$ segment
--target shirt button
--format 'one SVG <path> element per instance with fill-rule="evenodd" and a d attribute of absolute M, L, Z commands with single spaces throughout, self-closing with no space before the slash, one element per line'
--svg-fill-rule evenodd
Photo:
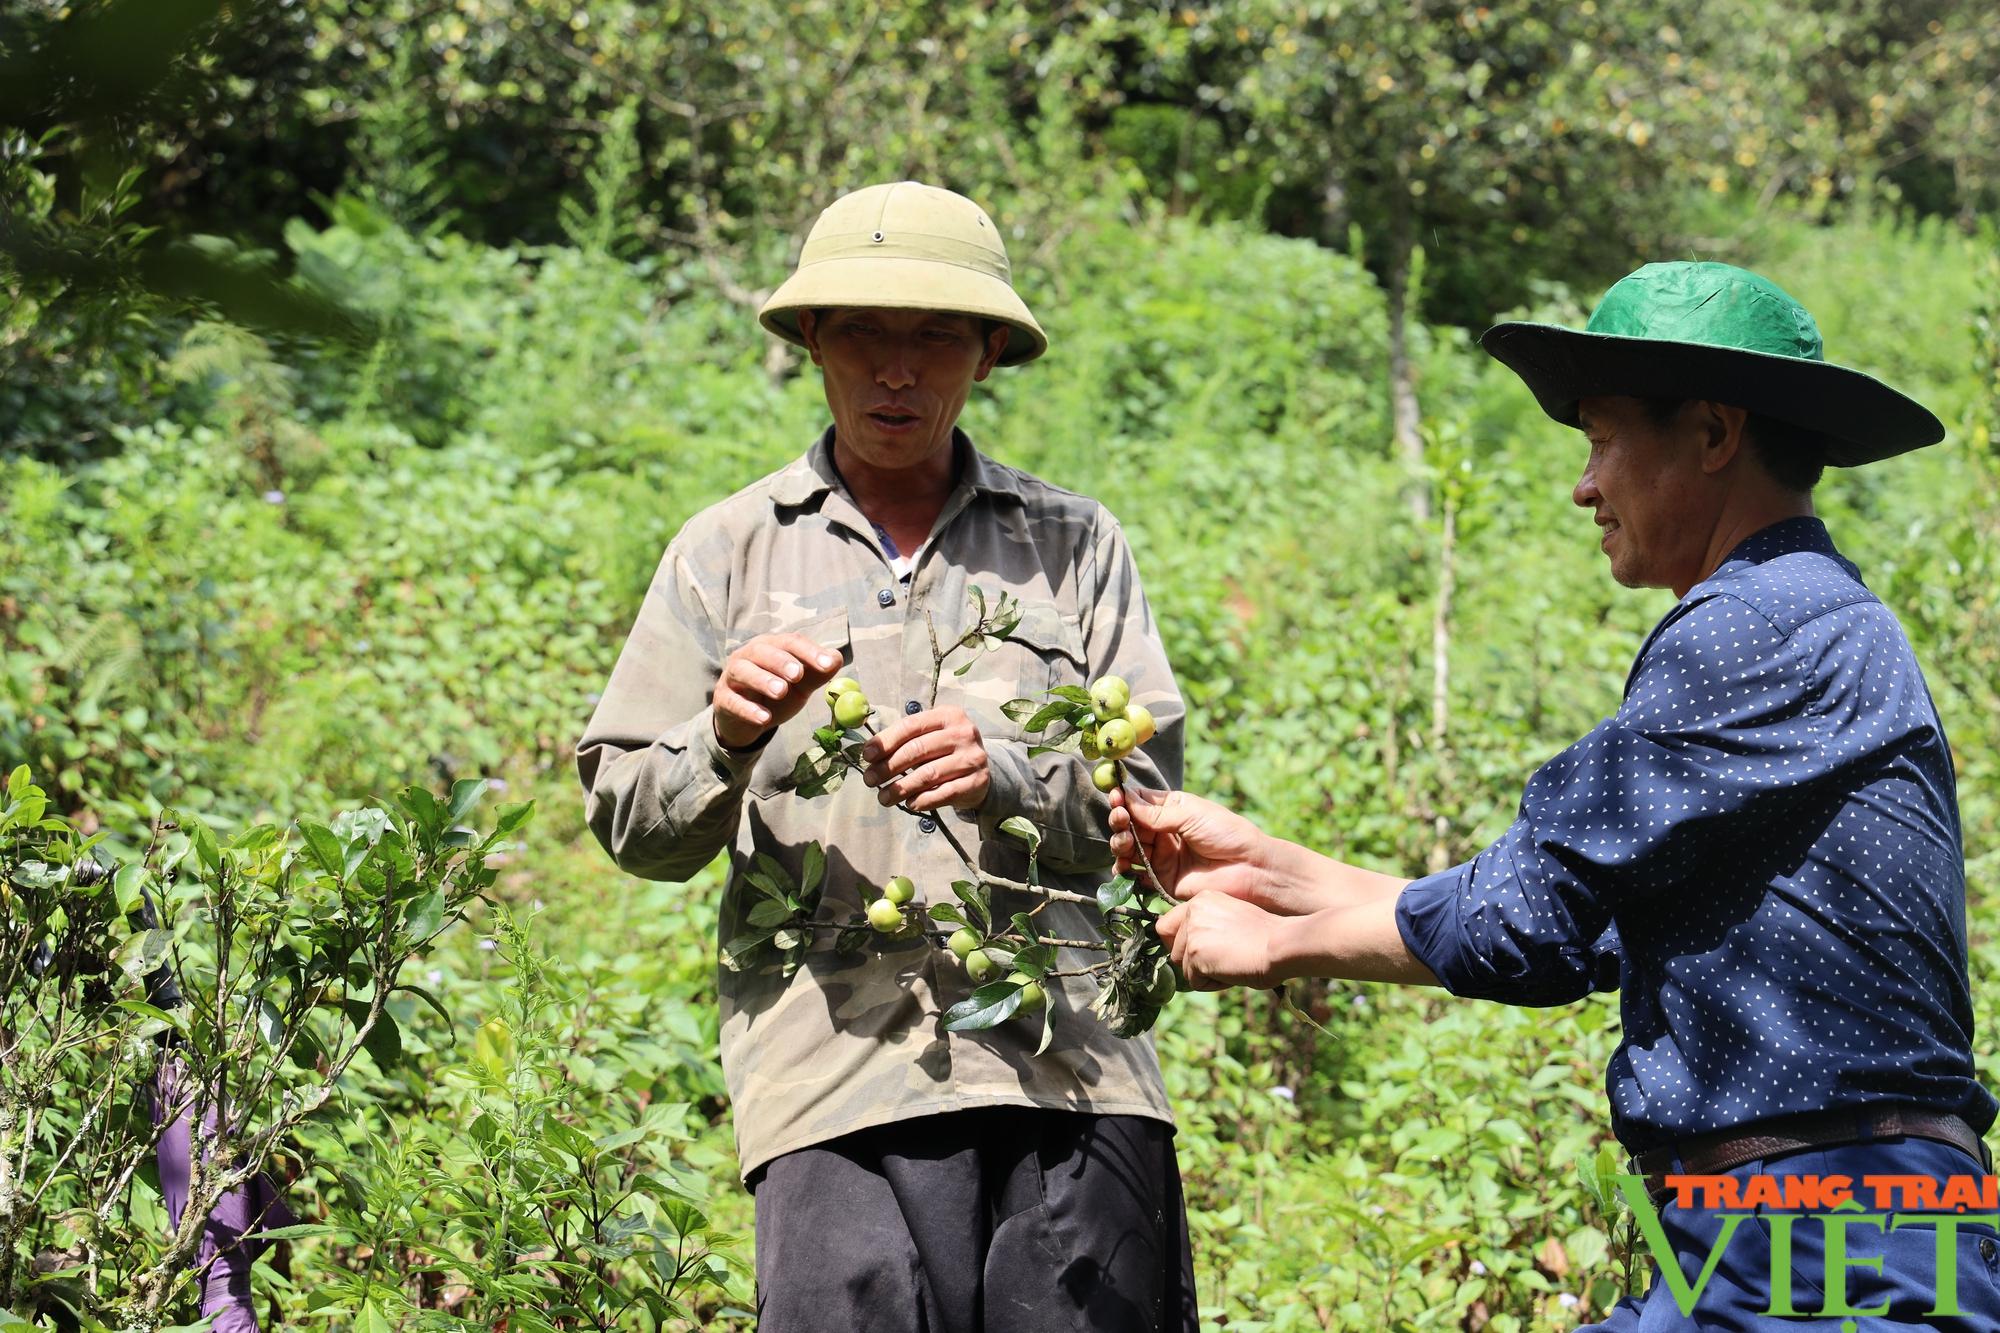
<path fill-rule="evenodd" d="M 934 833 L 938 827 L 936 820 L 929 816 L 920 817 L 917 825 L 920 832 L 926 834 Z"/>
<path fill-rule="evenodd" d="M 921 709 L 920 703 L 916 700 L 912 699 L 907 701 L 905 705 L 905 713 L 911 715 L 918 713 Z"/>
<path fill-rule="evenodd" d="M 877 598 L 879 606 L 886 608 L 894 605 L 895 599 L 894 592 L 888 588 L 884 588 L 878 591 Z"/>

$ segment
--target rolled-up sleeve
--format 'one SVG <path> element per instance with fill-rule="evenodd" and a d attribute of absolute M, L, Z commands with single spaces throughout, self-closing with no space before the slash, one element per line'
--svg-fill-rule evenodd
<path fill-rule="evenodd" d="M 727 653 L 708 598 L 678 539 L 665 553 L 607 685 L 577 747 L 578 772 L 584 790 L 587 825 L 620 868 L 640 878 L 682 881 L 700 871 L 731 838 L 758 751 L 726 751 L 716 739 L 709 699 Z"/>
<path fill-rule="evenodd" d="M 1848 767 L 1865 759 L 1866 739 L 1823 724 L 1858 682 L 1851 670 L 1827 676 L 1822 667 L 1842 655 L 1806 652 L 1760 612 L 1729 596 L 1713 596 L 1676 609 L 1643 649 L 1619 712 L 1543 766 L 1528 783 L 1515 821 L 1497 841 L 1464 864 L 1411 884 L 1398 902 L 1396 917 L 1405 944 L 1453 993 L 1526 1005 L 1560 1004 L 1614 984 L 1619 950 L 1613 920 L 1620 906 L 1666 891 L 1701 892 L 1752 837 L 1766 836 Z M 1832 634 L 1865 637 L 1869 631 L 1865 609 L 1833 611 L 1854 621 Z"/>

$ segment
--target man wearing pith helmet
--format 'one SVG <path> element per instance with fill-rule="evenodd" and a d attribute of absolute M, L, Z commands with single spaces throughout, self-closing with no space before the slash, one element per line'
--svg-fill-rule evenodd
<path fill-rule="evenodd" d="M 1029 755 L 1030 738 L 1000 705 L 1115 672 L 1155 714 L 1157 734 L 1130 759 L 1137 780 L 1168 787 L 1180 779 L 1182 708 L 1123 533 L 1103 506 L 986 458 L 955 424 L 970 391 L 992 371 L 1041 357 L 1049 339 L 1013 288 L 1004 244 L 992 220 L 969 198 L 902 181 L 858 190 L 831 204 L 810 231 L 796 271 L 761 310 L 764 328 L 805 348 L 821 372 L 832 423 L 799 459 L 691 519 L 670 545 L 577 752 L 590 827 L 621 868 L 645 878 L 685 881 L 727 848 L 731 867 L 720 901 L 719 943 L 739 936 L 757 899 L 744 876 L 765 856 L 799 878 L 810 842 L 827 852 L 821 921 L 851 920 L 867 886 L 914 880 L 916 914 L 965 876 L 958 847 L 989 873 L 1024 879 L 1025 847 L 997 827 L 1017 815 L 1040 827 L 1043 883 L 1088 890 L 1110 865 L 1106 803 L 1076 755 Z M 774 964 L 719 970 L 722 1051 L 744 1176 L 756 1199 L 759 1327 L 765 1331 L 1192 1330 L 1195 1309 L 1171 1118 L 1150 1041 L 1114 1038 L 1088 1014 L 1088 978 L 1048 979 L 1054 1043 L 1037 1055 L 1038 1024 L 948 1034 L 940 1015 L 976 987 L 954 956 L 923 941 L 883 939 L 847 953 L 825 929 L 794 973 Z M 786 789 L 794 762 L 829 718 L 821 690 L 838 676 L 852 677 L 874 708 L 864 779 L 810 800 Z M 933 645 L 953 643 L 979 616 L 971 589 L 1019 599 L 1020 621 L 999 646 L 935 674 Z M 1071 903 L 1048 902 L 1036 920 L 1048 935 L 1076 938 L 1091 924 Z"/>
<path fill-rule="evenodd" d="M 1617 712 L 1533 774 L 1508 832 L 1465 864 L 1413 882 L 1348 866 L 1292 845 L 1201 799 L 1175 794 L 1113 811 L 1114 847 L 1128 860 L 1142 841 L 1179 904 L 1159 927 L 1195 985 L 1265 985 L 1299 974 L 1440 985 L 1456 994 L 1538 1007 L 1621 989 L 1621 1038 L 1606 1073 L 1613 1128 L 1659 1207 L 1660 1238 L 1681 1261 L 1688 1292 L 1716 1256 L 1691 1312 L 1660 1278 L 1591 1327 L 1618 1332 L 1799 1328 L 1789 1310 L 1830 1316 L 1807 1327 L 1921 1328 L 2000 1329 L 2000 1247 L 1990 1218 L 1956 1227 L 1886 1225 L 1868 1192 L 1850 1224 L 1729 1217 L 1666 1186 L 1669 1175 L 1789 1177 L 1979 1177 L 1997 1104 L 1974 1072 L 1959 815 L 1948 743 L 1906 636 L 1815 516 L 1812 492 L 1824 465 L 1863 466 L 1941 439 L 1943 427 L 1923 406 L 1864 374 L 1826 362 L 1813 318 L 1773 282 L 1727 264 L 1650 264 L 1613 286 L 1582 331 L 1523 322 L 1498 325 L 1482 344 L 1524 380 L 1549 416 L 1584 433 L 1589 451 L 1573 491 L 1619 584 L 1672 589 L 1678 601 L 1642 644 Z M 1770 1279 L 1789 1239 L 1790 1292 Z"/>

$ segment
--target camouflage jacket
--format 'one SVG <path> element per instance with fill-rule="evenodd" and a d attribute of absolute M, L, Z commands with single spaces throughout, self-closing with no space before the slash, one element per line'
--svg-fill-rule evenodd
<path fill-rule="evenodd" d="M 781 785 L 828 710 L 815 699 L 755 752 L 728 753 L 715 740 L 708 701 L 726 655 L 757 633 L 792 630 L 841 653 L 883 720 L 924 706 L 932 675 L 931 620 L 946 644 L 977 620 L 968 589 L 1018 597 L 1023 614 L 1011 636 L 957 676 L 962 657 L 946 661 L 936 703 L 961 705 L 982 729 L 992 784 L 981 810 L 937 812 L 983 869 L 1019 881 L 1025 877 L 1025 849 L 996 826 L 1017 814 L 1041 826 L 1043 882 L 1087 891 L 1108 869 L 1107 807 L 1081 758 L 1060 752 L 1029 758 L 1027 737 L 1000 705 L 1115 670 L 1157 717 L 1158 735 L 1128 761 L 1134 782 L 1161 787 L 1179 784 L 1184 712 L 1120 526 L 1101 505 L 984 458 L 958 434 L 959 478 L 906 584 L 898 582 L 868 522 L 837 480 L 829 431 L 800 459 L 692 518 L 668 547 L 577 752 L 589 826 L 622 870 L 647 879 L 687 880 L 727 846 L 732 863 L 720 910 L 719 944 L 739 934 L 752 899 L 742 876 L 757 851 L 773 856 L 796 878 L 808 843 L 820 841 L 828 857 L 820 917 L 845 922 L 863 901 L 859 887 L 905 873 L 918 884 L 918 903 L 947 900 L 964 868 L 934 823 L 882 806 L 858 780 L 808 800 Z M 1057 1027 L 1048 1051 L 1031 1055 L 1039 1028 L 1022 1022 L 979 1033 L 945 1034 L 939 1016 L 973 988 L 951 956 L 918 939 L 838 954 L 833 930 L 818 932 L 804 965 L 786 979 L 777 964 L 719 973 L 721 1046 L 744 1175 L 779 1154 L 881 1123 L 976 1106 L 1025 1105 L 1171 1119 L 1150 1039 L 1112 1037 L 1087 1010 L 1096 990 L 1088 978 L 1065 978 L 1050 1000 Z M 1051 937 L 1095 935 L 1093 911 L 1054 901 L 1036 919 Z M 995 914 L 1026 909 L 1001 893 Z"/>

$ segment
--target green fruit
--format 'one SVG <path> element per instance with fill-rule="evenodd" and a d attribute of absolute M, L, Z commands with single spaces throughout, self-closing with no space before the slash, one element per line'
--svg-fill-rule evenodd
<path fill-rule="evenodd" d="M 1079 733 L 1081 754 L 1086 760 L 1094 762 L 1103 757 L 1099 744 L 1096 729 L 1087 727 L 1081 729 Z"/>
<path fill-rule="evenodd" d="M 969 960 L 970 956 L 979 949 L 980 938 L 977 932 L 968 927 L 957 929 L 949 938 L 947 945 L 951 952 L 962 961 Z"/>
<path fill-rule="evenodd" d="M 1171 960 L 1163 956 L 1155 957 L 1152 974 L 1142 993 L 1142 998 L 1149 1004 L 1157 1006 L 1166 1004 L 1178 990 L 1179 986 Z"/>
<path fill-rule="evenodd" d="M 899 907 L 910 902 L 915 896 L 915 885 L 908 877 L 899 875 L 891 878 L 883 887 L 883 898 Z"/>
<path fill-rule="evenodd" d="M 1103 723 L 1098 729 L 1098 741 L 1100 750 L 1106 758 L 1116 760 L 1122 759 L 1131 754 L 1138 744 L 1137 732 L 1131 723 L 1121 717 Z"/>
<path fill-rule="evenodd" d="M 869 924 L 877 931 L 886 934 L 893 933 L 901 929 L 905 921 L 900 908 L 894 903 L 883 897 L 869 904 L 866 913 Z"/>
<path fill-rule="evenodd" d="M 1116 760 L 1106 759 L 1096 765 L 1092 773 L 1093 784 L 1099 791 L 1108 793 L 1118 787 L 1122 779 L 1121 766 Z"/>
<path fill-rule="evenodd" d="M 843 676 L 832 680 L 825 688 L 825 697 L 830 706 L 837 703 L 841 695 L 850 692 L 859 692 L 861 688 L 856 680 Z"/>
<path fill-rule="evenodd" d="M 1098 679 L 1089 689 L 1096 716 L 1104 720 L 1122 718 L 1130 702 L 1130 688 L 1123 678 L 1113 675 L 1108 675 Z"/>
<path fill-rule="evenodd" d="M 980 949 L 975 949 L 964 957 L 964 962 L 969 978 L 976 984 L 983 984 L 998 970 L 998 966 L 988 954 Z"/>
<path fill-rule="evenodd" d="M 1045 993 L 1038 983 L 1020 973 L 1014 973 L 1009 976 L 1008 980 L 1022 983 L 1019 993 L 1021 999 L 1016 1013 L 1031 1014 L 1040 1011 L 1046 1003 Z"/>
<path fill-rule="evenodd" d="M 870 710 L 868 702 L 864 694 L 858 688 L 842 692 L 832 701 L 832 713 L 836 725 L 845 730 L 856 728 L 866 720 Z"/>
<path fill-rule="evenodd" d="M 1125 719 L 1134 729 L 1136 736 L 1136 743 L 1143 746 L 1156 734 L 1156 723 L 1151 711 L 1141 705 L 1133 704 L 1127 708 Z"/>

